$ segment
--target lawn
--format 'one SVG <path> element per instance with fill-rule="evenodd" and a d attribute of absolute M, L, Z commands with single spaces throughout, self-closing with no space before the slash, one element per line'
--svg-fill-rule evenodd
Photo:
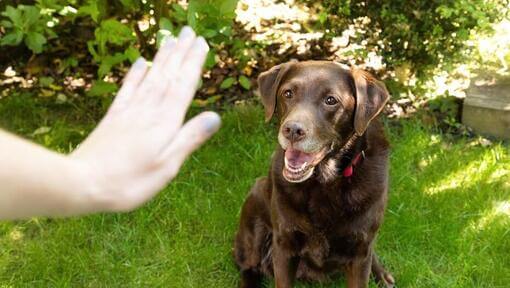
<path fill-rule="evenodd" d="M 66 219 L 33 219 L 26 221 L 0 222 L 0 287 L 236 287 L 238 275 L 231 257 L 232 244 L 243 200 L 255 178 L 267 173 L 270 156 L 275 145 L 275 127 L 264 123 L 262 108 L 250 105 L 231 109 L 223 113 L 223 127 L 211 141 L 188 160 L 178 177 L 151 202 L 135 212 L 124 214 L 108 214 Z M 510 152 L 508 144 L 496 143 L 483 147 L 476 139 L 454 138 L 424 126 L 416 119 L 387 122 L 392 145 L 390 198 L 385 220 L 379 235 L 376 248 L 387 268 L 393 272 L 399 287 L 509 287 L 510 279 Z M 100 115 L 80 113 L 81 106 L 51 104 L 40 106 L 29 101 L 29 97 L 18 95 L 0 100 L 0 126 L 20 134 L 59 151 L 68 151 L 86 135 Z M 343 280 L 321 285 L 308 285 L 300 283 L 297 287 L 337 287 Z M 95 108 L 107 105 L 98 99 Z"/>

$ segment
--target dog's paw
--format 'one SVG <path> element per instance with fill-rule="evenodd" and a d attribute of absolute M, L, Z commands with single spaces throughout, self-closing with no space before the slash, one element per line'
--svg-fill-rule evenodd
<path fill-rule="evenodd" d="M 380 287 L 389 288 L 394 288 L 395 286 L 395 282 L 394 278 L 391 274 L 387 272 L 384 272 L 382 273 L 376 277 L 376 281 L 378 282 L 378 286 Z"/>

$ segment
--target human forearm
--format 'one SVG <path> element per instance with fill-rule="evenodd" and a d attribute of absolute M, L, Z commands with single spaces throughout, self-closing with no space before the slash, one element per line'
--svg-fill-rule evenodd
<path fill-rule="evenodd" d="M 100 209 L 101 205 L 97 203 L 98 187 L 94 184 L 94 180 L 87 175 L 88 171 L 79 162 L 65 155 L 59 154 L 0 130 L 0 157 L 1 161 L 0 168 L 0 219 L 16 219 L 34 216 L 61 216 L 81 214 Z"/>

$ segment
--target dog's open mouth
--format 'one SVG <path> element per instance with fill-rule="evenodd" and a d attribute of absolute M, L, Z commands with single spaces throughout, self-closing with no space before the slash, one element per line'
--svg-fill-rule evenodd
<path fill-rule="evenodd" d="M 326 147 L 314 153 L 307 153 L 290 147 L 285 151 L 284 162 L 283 175 L 286 180 L 290 182 L 297 183 L 302 182 L 306 180 L 312 176 L 314 171 L 315 166 L 322 160 L 327 153 L 328 149 Z"/>

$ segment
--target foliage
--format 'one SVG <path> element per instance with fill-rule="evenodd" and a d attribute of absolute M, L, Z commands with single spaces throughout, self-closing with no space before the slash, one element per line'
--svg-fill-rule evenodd
<path fill-rule="evenodd" d="M 369 17 L 369 28 L 356 36 L 368 42 L 368 46 L 380 51 L 386 61 L 391 67 L 404 66 L 409 66 L 412 70 L 423 73 L 432 68 L 451 64 L 458 60 L 465 46 L 465 41 L 469 38 L 471 31 L 490 31 L 490 24 L 504 17 L 500 10 L 508 8 L 508 0 L 485 1 L 479 0 L 442 1 L 437 0 L 431 1 L 427 0 L 411 1 L 400 0 L 386 1 L 348 1 L 329 0 L 322 2 L 327 10 L 327 15 L 323 14 L 321 20 L 331 30 L 333 34 L 341 32 L 350 24 L 354 24 L 361 17 Z"/>
<path fill-rule="evenodd" d="M 165 35 L 171 35 L 176 36 L 182 26 L 189 25 L 200 35 L 207 39 L 212 46 L 231 41 L 232 31 L 232 22 L 235 16 L 234 11 L 238 0 L 192 0 L 187 3 L 187 7 L 165 1 L 122 0 L 118 1 L 94 0 L 79 1 L 73 0 L 39 0 L 33 5 L 19 5 L 15 8 L 9 5 L 2 14 L 3 18 L 1 24 L 6 28 L 6 33 L 2 36 L 0 45 L 6 45 L 17 46 L 23 43 L 34 53 L 41 53 L 46 49 L 48 40 L 54 37 L 57 42 L 66 30 L 66 24 L 78 25 L 83 29 L 93 29 L 93 39 L 87 40 L 87 47 L 89 54 L 98 66 L 97 74 L 100 79 L 110 73 L 114 67 L 118 67 L 127 61 L 134 62 L 141 54 L 152 55 Z M 215 65 L 214 49 L 212 49 L 207 62 L 209 69 Z M 142 30 L 139 24 L 143 22 L 145 26 Z"/>
<path fill-rule="evenodd" d="M 232 34 L 232 21 L 235 17 L 234 9 L 236 8 L 237 0 L 209 0 L 205 1 L 201 0 L 191 0 L 188 5 L 187 22 L 197 33 L 208 39 L 216 39 L 227 40 Z"/>
<path fill-rule="evenodd" d="M 96 28 L 94 33 L 95 39 L 87 42 L 88 50 L 96 62 L 100 63 L 98 74 L 100 78 L 104 77 L 109 71 L 110 73 L 112 67 L 128 60 L 133 63 L 140 56 L 140 52 L 134 46 L 136 39 L 129 27 L 114 19 L 108 19 L 101 22 L 99 27 Z M 122 52 L 111 52 L 117 49 L 109 49 L 110 45 L 116 47 L 129 46 Z"/>
<path fill-rule="evenodd" d="M 235 41 L 232 38 L 232 26 L 235 15 L 234 11 L 238 0 L 190 0 L 186 9 L 175 3 L 170 5 L 169 13 L 169 17 L 162 17 L 159 23 L 160 29 L 157 33 L 158 44 L 160 43 L 163 37 L 167 35 L 177 35 L 179 28 L 186 24 L 190 26 L 200 35 L 207 39 L 209 43 L 216 44 Z M 213 46 L 206 61 L 206 67 L 211 68 L 216 64 L 215 57 L 216 52 Z"/>
<path fill-rule="evenodd" d="M 35 53 L 41 53 L 47 41 L 47 37 L 56 37 L 55 33 L 47 26 L 49 19 L 48 15 L 41 14 L 41 10 L 35 6 L 20 5 L 15 8 L 11 6 L 7 6 L 5 11 L 0 14 L 6 18 L 0 22 L 0 24 L 6 28 L 7 33 L 1 37 L 0 45 L 4 46 L 5 45 L 16 46 L 22 43 Z"/>

